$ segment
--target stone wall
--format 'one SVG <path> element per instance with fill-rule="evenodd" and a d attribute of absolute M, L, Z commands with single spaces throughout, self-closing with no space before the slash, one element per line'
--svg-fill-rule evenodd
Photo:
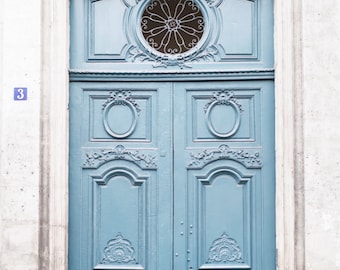
<path fill-rule="evenodd" d="M 0 5 L 0 147 L 1 151 L 0 162 L 0 248 L 0 269 L 4 270 L 11 269 L 38 269 L 39 227 L 39 192 L 40 170 L 40 104 L 41 82 L 41 0 L 24 1 L 14 0 L 1 0 Z M 27 87 L 28 91 L 27 101 L 14 101 L 14 87 Z"/>
<path fill-rule="evenodd" d="M 306 269 L 310 270 L 323 269 L 340 269 L 340 95 L 340 55 L 339 51 L 340 43 L 340 0 L 326 0 L 324 1 L 303 1 L 303 83 L 304 97 L 303 101 L 304 119 L 304 139 L 305 205 L 305 241 Z"/>

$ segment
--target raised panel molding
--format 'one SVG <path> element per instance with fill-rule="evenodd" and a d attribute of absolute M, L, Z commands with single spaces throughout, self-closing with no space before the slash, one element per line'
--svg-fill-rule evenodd
<path fill-rule="evenodd" d="M 205 175 L 197 175 L 196 172 L 191 172 L 192 177 L 197 181 L 194 182 L 197 186 L 196 190 L 197 194 L 191 195 L 195 203 L 193 205 L 196 215 L 198 231 L 200 232 L 200 238 L 197 243 L 197 247 L 200 251 L 198 259 L 199 263 L 199 269 L 250 269 L 252 254 L 255 247 L 254 239 L 258 238 L 253 233 L 253 229 L 251 221 L 251 214 L 256 212 L 254 202 L 254 188 L 256 185 L 257 176 L 253 175 L 249 175 L 237 170 L 232 166 L 229 167 L 224 165 L 210 164 L 205 171 Z M 210 232 L 221 233 L 220 237 Z M 213 221 L 218 216 L 219 222 Z M 260 246 L 258 241 L 256 245 Z M 234 218 L 230 218 L 232 214 Z"/>
<path fill-rule="evenodd" d="M 187 88 L 187 107 L 188 115 L 187 119 L 188 123 L 192 123 L 192 129 L 188 131 L 188 141 L 190 145 L 195 147 L 195 144 L 217 141 L 222 142 L 227 139 L 234 142 L 241 141 L 254 142 L 256 137 L 256 125 L 250 120 L 255 118 L 255 108 L 258 107 L 257 100 L 258 91 L 255 89 L 232 89 L 222 85 L 217 88 L 206 87 L 192 88 Z"/>
<path fill-rule="evenodd" d="M 158 98 L 157 95 L 157 88 L 146 89 L 136 88 L 120 88 L 118 83 L 117 87 L 107 88 L 102 85 L 91 88 L 83 88 L 84 98 L 84 106 L 88 106 L 88 112 L 84 112 L 83 117 L 83 121 L 89 121 L 90 125 L 84 124 L 84 132 L 88 135 L 86 139 L 89 145 L 107 142 L 123 143 L 130 142 L 139 142 L 152 143 L 153 137 L 155 136 L 156 106 Z"/>
<path fill-rule="evenodd" d="M 186 92 L 186 107 L 187 115 L 186 120 L 192 128 L 187 129 L 187 146 L 194 149 L 200 147 L 204 144 L 211 144 L 216 147 L 220 144 L 227 144 L 231 147 L 238 146 L 242 143 L 247 143 L 246 147 L 258 147 L 262 145 L 261 127 L 264 120 L 263 114 L 260 113 L 261 103 L 261 99 L 265 96 L 267 87 L 266 82 L 253 81 L 251 82 L 244 81 L 237 84 L 233 82 L 227 82 L 212 84 L 203 82 L 195 87 L 191 86 L 185 86 Z"/>
<path fill-rule="evenodd" d="M 216 177 L 221 174 L 226 174 L 231 175 L 237 185 L 244 185 L 248 183 L 251 179 L 251 176 L 244 176 L 242 175 L 237 171 L 233 168 L 225 167 L 212 167 L 214 168 L 210 170 L 204 175 L 196 176 L 197 179 L 204 185 L 212 185 Z"/>
<path fill-rule="evenodd" d="M 95 265 L 94 269 L 132 269 L 144 269 L 139 263 L 144 263 L 146 254 L 140 249 L 146 245 L 147 234 L 151 232 L 141 229 L 146 222 L 149 203 L 151 190 L 149 181 L 152 181 L 153 175 L 140 175 L 141 172 L 136 168 L 130 167 L 115 167 L 104 171 L 102 174 L 90 177 L 92 182 L 92 197 L 89 201 L 89 216 L 93 216 L 93 221 L 84 220 L 83 224 L 88 223 L 88 229 L 94 237 L 88 243 L 92 243 L 94 254 L 88 253 L 93 256 L 92 260 Z M 125 211 L 121 211 L 124 206 L 123 198 L 127 203 Z M 112 238 L 111 232 L 117 235 Z M 129 235 L 129 239 L 122 236 Z M 111 213 L 106 216 L 103 213 Z M 129 220 L 128 225 L 125 220 Z"/>
<path fill-rule="evenodd" d="M 108 0 L 92 0 L 88 2 L 88 32 L 87 44 L 88 52 L 88 60 L 110 59 L 114 61 L 124 61 L 128 48 L 128 42 L 125 37 L 123 25 L 122 24 L 126 7 L 122 1 Z"/>
<path fill-rule="evenodd" d="M 257 60 L 257 47 L 259 36 L 257 1 L 241 0 L 233 0 L 229 1 L 223 0 L 195 0 L 204 20 L 204 31 L 197 44 L 186 52 L 177 54 L 165 53 L 160 53 L 149 45 L 142 33 L 141 19 L 149 1 L 123 1 L 107 0 L 95 1 L 88 1 L 88 15 L 89 19 L 86 42 L 88 50 L 88 61 L 103 61 L 141 63 L 148 63 L 155 67 L 167 67 L 172 66 L 183 68 L 191 68 L 197 63 L 204 63 L 234 61 L 252 61 Z M 177 22 L 182 20 L 176 17 Z M 156 2 L 163 0 L 152 0 Z M 173 35 L 181 33 L 178 31 Z"/>
<path fill-rule="evenodd" d="M 258 0 L 251 1 L 247 0 L 234 0 L 232 1 L 222 1 L 219 7 L 223 21 L 220 32 L 218 44 L 221 51 L 221 61 L 229 61 L 239 59 L 243 59 L 254 60 L 258 59 L 258 42 L 259 36 L 258 13 Z"/>

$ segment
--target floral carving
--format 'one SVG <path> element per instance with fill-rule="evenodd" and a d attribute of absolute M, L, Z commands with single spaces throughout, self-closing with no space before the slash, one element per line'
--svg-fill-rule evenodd
<path fill-rule="evenodd" d="M 207 263 L 224 263 L 233 262 L 242 263 L 242 261 L 243 263 L 241 250 L 236 240 L 235 240 L 231 238 L 225 233 L 223 233 L 221 237 L 215 240 L 209 250 L 209 257 Z"/>
<path fill-rule="evenodd" d="M 133 62 L 137 62 L 152 61 L 155 59 L 151 57 L 146 54 L 146 53 L 136 46 L 131 46 L 129 50 L 129 59 Z"/>
<path fill-rule="evenodd" d="M 206 1 L 209 5 L 210 6 L 219 6 L 223 0 L 206 0 Z"/>
<path fill-rule="evenodd" d="M 108 161 L 113 160 L 126 160 L 134 162 L 142 168 L 149 169 L 153 169 L 157 168 L 155 161 L 156 157 L 148 154 L 142 153 L 136 150 L 130 150 L 126 149 L 123 145 L 117 145 L 115 148 L 107 150 L 102 150 L 98 152 L 89 153 L 85 153 L 85 160 L 83 163 L 83 168 L 97 168 L 102 164 Z"/>
<path fill-rule="evenodd" d="M 132 46 L 129 50 L 129 55 L 128 57 L 130 61 L 135 62 L 153 62 L 153 67 L 157 68 L 158 67 L 163 67 L 165 68 L 169 66 L 177 66 L 181 68 L 191 68 L 190 63 L 195 62 L 205 61 L 206 62 L 210 61 L 214 61 L 218 54 L 219 53 L 215 46 L 208 47 L 204 50 L 189 56 L 185 57 L 179 55 L 174 58 L 170 58 L 165 55 L 161 57 L 151 53 L 147 53 L 135 46 Z"/>
<path fill-rule="evenodd" d="M 209 101 L 204 107 L 204 109 L 205 113 L 206 113 L 208 109 L 214 102 L 215 105 L 215 103 L 219 105 L 224 104 L 229 105 L 230 103 L 234 103 L 239 109 L 242 113 L 243 110 L 241 105 L 238 100 L 234 97 L 234 93 L 230 91 L 223 90 L 217 92 L 217 91 L 213 93 L 213 96 Z"/>
<path fill-rule="evenodd" d="M 108 241 L 106 246 L 104 249 L 104 256 L 101 263 L 104 264 L 136 264 L 135 254 L 134 256 L 135 251 L 130 241 L 124 238 L 121 234 L 122 233 L 118 233 L 116 237 Z"/>
<path fill-rule="evenodd" d="M 195 57 L 191 60 L 192 62 L 197 61 L 197 62 L 202 61 L 208 62 L 209 61 L 216 61 L 216 57 L 217 57 L 219 53 L 218 49 L 214 46 L 211 46 L 193 56 Z"/>
<path fill-rule="evenodd" d="M 260 152 L 248 152 L 242 149 L 231 149 L 228 145 L 222 144 L 218 148 L 212 149 L 205 149 L 197 153 L 191 152 L 190 155 L 191 159 L 188 165 L 189 168 L 200 168 L 204 167 L 207 163 L 218 160 L 223 159 L 228 159 L 238 161 L 244 165 L 248 168 L 262 168 L 262 162 L 260 158 Z"/>
<path fill-rule="evenodd" d="M 118 90 L 110 92 L 110 96 L 105 102 L 102 106 L 102 110 L 106 110 L 105 109 L 109 104 L 114 105 L 127 105 L 127 103 L 131 104 L 136 110 L 139 116 L 140 111 L 141 111 L 140 107 L 137 103 L 131 96 L 131 91 L 121 90 Z"/>
<path fill-rule="evenodd" d="M 154 55 L 155 54 L 150 53 L 150 55 L 146 53 L 142 50 L 136 46 L 132 46 L 129 50 L 129 54 L 128 57 L 130 61 L 135 62 L 154 62 L 152 66 L 156 68 L 159 67 L 166 67 L 172 65 L 177 65 L 183 69 L 184 65 L 180 59 L 180 57 L 178 57 L 178 61 L 174 64 L 174 60 L 169 60 L 167 56 L 162 57 Z"/>

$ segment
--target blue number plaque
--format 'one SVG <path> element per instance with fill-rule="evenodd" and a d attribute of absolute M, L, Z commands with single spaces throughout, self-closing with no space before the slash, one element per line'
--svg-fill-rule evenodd
<path fill-rule="evenodd" d="M 14 90 L 14 100 L 27 100 L 27 88 L 21 87 L 15 87 Z"/>

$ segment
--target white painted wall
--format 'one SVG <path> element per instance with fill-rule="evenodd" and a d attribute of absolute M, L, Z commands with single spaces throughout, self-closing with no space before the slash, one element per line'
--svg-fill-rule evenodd
<path fill-rule="evenodd" d="M 67 6 L 64 0 L 47 1 L 43 0 L 0 0 L 0 255 L 0 269 L 32 270 L 39 269 L 39 255 L 43 266 L 40 270 L 51 269 L 60 270 L 65 269 L 65 254 L 67 240 L 65 234 L 67 194 L 66 189 L 67 162 L 64 151 L 67 147 L 67 115 L 65 105 L 67 94 L 66 70 L 67 66 Z M 294 181 L 304 181 L 303 189 L 296 192 L 302 196 L 304 204 L 304 219 L 299 237 L 305 240 L 304 260 L 305 266 L 293 267 L 288 254 L 293 254 L 295 250 L 285 251 L 279 250 L 285 257 L 280 260 L 279 269 L 340 270 L 340 100 L 339 96 L 340 80 L 340 0 L 301 0 L 302 8 L 300 20 L 302 24 L 302 36 L 294 38 L 302 44 L 302 67 L 294 72 L 278 68 L 281 72 L 278 77 L 281 82 L 288 80 L 292 72 L 302 73 L 301 84 L 296 90 L 301 102 L 294 103 L 297 111 L 302 110 L 301 133 L 303 144 L 296 140 L 303 156 L 302 163 L 295 163 L 303 173 L 301 179 L 297 176 Z M 39 221 L 41 217 L 47 218 L 39 212 L 40 183 L 52 183 L 48 192 L 51 198 L 49 220 L 42 223 L 50 226 L 47 236 L 50 242 L 45 254 L 39 253 Z M 281 28 L 284 33 L 276 33 L 277 47 L 285 52 L 293 48 L 295 44 L 279 47 L 285 42 L 277 38 L 283 37 L 292 22 L 291 17 L 283 18 Z M 51 131 L 51 137 L 43 141 L 50 146 L 43 155 L 50 161 L 41 160 L 41 122 Z M 13 101 L 13 87 L 28 87 L 28 101 Z M 278 12 L 284 8 L 289 9 L 288 0 L 275 0 Z M 290 212 L 297 211 L 294 205 L 282 205 Z M 284 241 L 286 230 L 278 231 L 279 238 Z M 287 171 L 284 175 L 291 175 L 289 166 L 282 166 Z M 285 93 L 278 93 L 279 98 L 284 97 Z M 51 167 L 41 167 L 49 163 Z M 283 122 L 281 129 L 288 124 Z"/>
<path fill-rule="evenodd" d="M 306 269 L 310 270 L 323 269 L 340 269 L 340 55 L 339 51 L 340 45 L 340 0 L 327 0 L 315 1 L 303 0 L 303 54 L 304 126 L 305 192 L 305 237 Z"/>
<path fill-rule="evenodd" d="M 28 270 L 38 269 L 39 194 L 39 169 L 40 155 L 39 151 L 40 133 L 40 117 L 41 31 L 40 0 L 21 1 L 17 0 L 0 0 L 0 152 L 0 216 L 0 269 L 5 270 L 9 269 Z M 28 101 L 13 101 L 13 87 L 28 87 Z"/>

